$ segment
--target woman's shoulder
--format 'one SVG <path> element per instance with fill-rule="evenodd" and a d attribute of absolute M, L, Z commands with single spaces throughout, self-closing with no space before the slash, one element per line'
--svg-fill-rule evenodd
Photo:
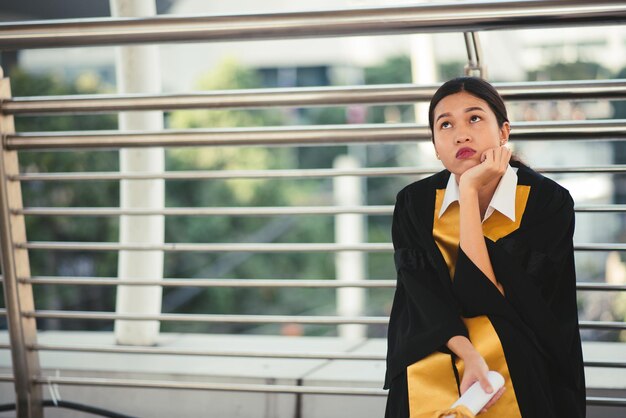
<path fill-rule="evenodd" d="M 511 165 L 518 168 L 517 174 L 518 176 L 518 184 L 530 186 L 531 191 L 529 199 L 535 203 L 535 206 L 543 212 L 550 212 L 554 210 L 559 210 L 565 208 L 573 208 L 574 202 L 569 190 L 564 187 L 554 180 L 536 171 L 524 164 L 519 162 L 512 162 Z"/>

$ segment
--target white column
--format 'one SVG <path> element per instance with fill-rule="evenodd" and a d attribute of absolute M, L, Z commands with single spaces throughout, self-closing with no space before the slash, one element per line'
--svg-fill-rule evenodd
<path fill-rule="evenodd" d="M 116 63 L 118 93 L 159 93 L 161 89 L 161 81 L 159 51 L 156 45 L 146 46 L 126 46 L 117 48 Z M 161 279 L 163 275 L 163 251 L 119 251 L 118 275 L 119 279 L 141 279 L 150 280 Z M 121 193 L 120 207 L 124 209 L 141 208 L 162 209 L 164 205 L 164 180 L 123 180 L 120 187 Z M 164 240 L 164 216 L 122 216 L 120 222 L 120 243 L 162 244 Z M 161 312 L 162 289 L 158 286 L 143 287 L 118 286 L 117 293 L 116 312 L 123 313 L 157 314 Z M 145 148 L 120 150 L 120 169 L 121 173 L 144 172 L 159 172 L 164 170 L 164 148 Z M 115 334 L 118 344 L 141 345 L 152 345 L 156 343 L 159 331 L 159 321 L 120 321 L 115 322 Z M 120 131 L 149 130 L 163 130 L 163 114 L 159 111 L 147 112 L 122 112 L 119 116 Z M 110 0 L 112 17 L 140 17 L 156 15 L 155 0 Z"/>
<path fill-rule="evenodd" d="M 335 218 L 335 242 L 341 244 L 359 244 L 364 242 L 365 232 L 364 216 L 359 214 L 337 214 Z M 353 176 L 342 176 L 333 178 L 335 206 L 355 206 L 364 204 L 363 191 L 364 184 L 361 177 Z M 336 280 L 348 282 L 358 282 L 365 279 L 365 257 L 362 252 L 354 251 L 344 251 L 336 253 Z M 339 288 L 337 292 L 337 313 L 341 316 L 359 316 L 364 314 L 365 288 Z M 339 325 L 339 336 L 354 339 L 366 338 L 366 326 L 357 324 Z M 358 161 L 353 157 L 344 155 L 336 158 L 334 162 L 334 169 L 355 169 L 359 167 Z"/>
<path fill-rule="evenodd" d="M 412 79 L 413 83 L 421 85 L 433 84 L 437 81 L 436 72 L 436 66 L 432 34 L 417 34 L 410 37 L 410 48 Z M 422 166 L 432 167 L 437 165 L 434 149 L 430 142 L 418 142 L 418 148 L 417 163 Z M 428 114 L 429 102 L 421 102 L 414 105 L 415 117 L 415 123 L 428 125 Z M 461 43 L 463 38 L 459 38 Z"/>

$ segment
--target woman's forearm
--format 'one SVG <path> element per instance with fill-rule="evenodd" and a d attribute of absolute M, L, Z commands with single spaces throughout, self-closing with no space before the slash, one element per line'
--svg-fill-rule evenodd
<path fill-rule="evenodd" d="M 446 346 L 455 354 L 461 359 L 466 360 L 474 356 L 479 354 L 468 338 L 462 335 L 458 335 L 453 337 L 447 342 Z"/>
<path fill-rule="evenodd" d="M 504 295 L 503 287 L 497 282 L 489 256 L 483 234 L 478 198 L 478 193 L 475 189 L 469 188 L 462 188 L 460 192 L 460 246 L 463 251 L 468 257 L 498 289 Z"/>

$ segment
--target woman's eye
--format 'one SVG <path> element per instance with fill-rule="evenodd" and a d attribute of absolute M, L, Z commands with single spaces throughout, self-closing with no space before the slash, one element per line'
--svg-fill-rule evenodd
<path fill-rule="evenodd" d="M 445 129 L 447 129 L 450 125 L 450 123 L 446 121 L 446 122 L 441 123 L 440 128 Z"/>
<path fill-rule="evenodd" d="M 480 116 L 476 115 L 472 115 L 470 119 L 471 122 L 475 122 L 476 121 L 481 120 Z"/>

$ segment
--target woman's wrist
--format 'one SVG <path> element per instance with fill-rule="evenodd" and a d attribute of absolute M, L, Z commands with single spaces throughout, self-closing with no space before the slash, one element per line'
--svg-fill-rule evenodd
<path fill-rule="evenodd" d="M 460 181 L 459 186 L 460 199 L 461 198 L 466 197 L 468 198 L 473 197 L 477 197 L 478 195 L 478 186 L 475 185 L 470 182 L 466 182 Z"/>

